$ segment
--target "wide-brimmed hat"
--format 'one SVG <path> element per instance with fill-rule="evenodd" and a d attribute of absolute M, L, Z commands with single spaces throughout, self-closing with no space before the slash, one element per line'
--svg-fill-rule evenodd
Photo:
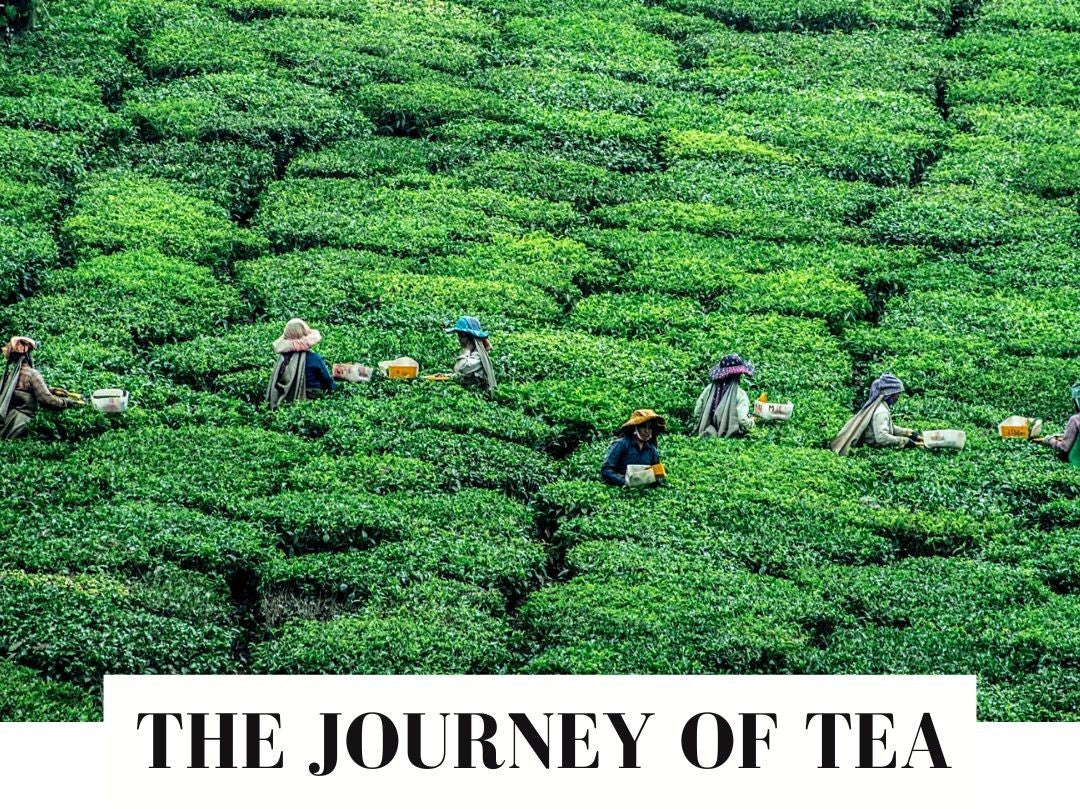
<path fill-rule="evenodd" d="M 477 318 L 469 316 L 463 316 L 458 318 L 454 326 L 445 329 L 445 333 L 463 333 L 481 339 L 487 338 L 489 334 L 483 330 L 480 323 Z"/>
<path fill-rule="evenodd" d="M 658 433 L 663 432 L 666 428 L 666 419 L 650 409 L 640 409 L 634 411 L 631 417 L 620 427 L 618 432 L 621 434 L 630 429 L 652 422 L 654 433 Z"/>
<path fill-rule="evenodd" d="M 29 337 L 23 336 L 13 336 L 7 343 L 3 345 L 2 350 L 3 355 L 7 357 L 12 353 L 25 353 L 19 349 L 20 344 L 25 344 L 29 346 L 29 350 L 37 349 L 38 345 L 36 341 Z"/>
<path fill-rule="evenodd" d="M 710 369 L 709 374 L 710 379 L 717 382 L 722 381 L 734 375 L 740 375 L 753 376 L 754 370 L 752 363 L 745 361 L 737 354 L 730 354 L 725 356 L 714 366 Z"/>

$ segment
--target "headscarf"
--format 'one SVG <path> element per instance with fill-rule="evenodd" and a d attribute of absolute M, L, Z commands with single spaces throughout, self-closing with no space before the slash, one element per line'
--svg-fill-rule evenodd
<path fill-rule="evenodd" d="M 869 396 L 860 409 L 861 410 L 870 406 L 873 402 L 879 398 L 886 398 L 890 396 L 904 392 L 904 386 L 900 379 L 890 373 L 887 372 L 880 375 L 871 385 Z"/>
<path fill-rule="evenodd" d="M 0 350 L 5 358 L 10 358 L 10 354 L 24 354 L 28 357 L 30 351 L 36 349 L 38 346 L 37 342 L 31 338 L 24 336 L 13 336 Z M 20 344 L 26 344 L 27 348 L 20 350 Z"/>
<path fill-rule="evenodd" d="M 295 318 L 288 321 L 281 336 L 274 341 L 273 346 L 276 353 L 281 354 L 299 351 L 308 351 L 321 341 L 321 334 L 318 330 L 312 329 L 301 319 Z"/>
<path fill-rule="evenodd" d="M 847 455 L 863 433 L 873 417 L 876 410 L 887 397 L 904 391 L 903 382 L 890 373 L 883 373 L 872 383 L 869 396 L 859 410 L 844 426 L 830 444 L 830 448 L 837 454 L 842 456 Z"/>
<path fill-rule="evenodd" d="M 736 410 L 739 381 L 743 375 L 753 376 L 754 370 L 752 363 L 745 361 L 737 354 L 730 354 L 723 357 L 709 372 L 711 382 L 707 396 L 707 406 L 703 409 L 697 428 L 697 436 L 711 435 L 710 429 L 719 411 L 719 427 L 715 427 L 718 437 L 728 437 L 741 431 Z"/>
<path fill-rule="evenodd" d="M 488 352 L 490 351 L 490 343 L 488 338 L 474 338 L 474 343 L 480 359 L 484 372 L 488 392 L 496 390 L 496 381 L 492 363 Z"/>
<path fill-rule="evenodd" d="M 0 380 L 0 419 L 6 418 L 10 409 L 12 398 L 17 387 L 24 368 L 33 366 L 29 352 L 38 346 L 33 339 L 22 336 L 17 336 L 12 338 L 1 349 L 6 362 L 3 376 Z M 22 344 L 28 347 L 24 350 L 18 350 L 23 348 Z"/>
<path fill-rule="evenodd" d="M 286 354 L 280 354 L 267 389 L 266 400 L 271 410 L 275 409 L 285 402 L 301 400 L 306 399 L 306 352 L 297 351 Z"/>
<path fill-rule="evenodd" d="M 1080 410 L 1080 382 L 1076 382 L 1071 388 L 1070 391 L 1070 395 L 1073 400 L 1076 407 L 1079 412 Z"/>

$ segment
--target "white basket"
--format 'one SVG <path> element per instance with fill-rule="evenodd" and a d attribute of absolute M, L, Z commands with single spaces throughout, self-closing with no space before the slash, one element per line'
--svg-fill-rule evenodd
<path fill-rule="evenodd" d="M 939 430 L 923 431 L 922 436 L 924 446 L 928 448 L 935 448 L 962 450 L 966 443 L 966 432 L 959 430 Z"/>
<path fill-rule="evenodd" d="M 627 466 L 626 476 L 627 486 L 632 487 L 638 487 L 650 485 L 656 482 L 656 475 L 651 465 L 640 465 L 632 464 Z"/>
<path fill-rule="evenodd" d="M 125 412 L 128 406 L 129 398 L 129 393 L 121 389 L 97 389 L 91 395 L 91 403 L 96 410 L 106 413 L 121 413 Z"/>
<path fill-rule="evenodd" d="M 365 382 L 370 381 L 371 375 L 371 369 L 359 363 L 335 363 L 332 367 L 332 375 L 335 380 L 340 380 L 354 382 Z"/>
<path fill-rule="evenodd" d="M 773 420 L 781 421 L 790 419 L 793 411 L 793 402 L 784 403 L 764 402 L 759 400 L 754 402 L 754 414 L 759 418 L 766 421 Z"/>

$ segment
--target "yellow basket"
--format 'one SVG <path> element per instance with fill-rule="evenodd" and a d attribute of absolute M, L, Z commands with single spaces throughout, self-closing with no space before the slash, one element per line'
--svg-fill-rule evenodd
<path fill-rule="evenodd" d="M 663 463 L 658 463 L 651 466 L 652 471 L 656 477 L 662 477 L 666 475 L 666 470 Z"/>
<path fill-rule="evenodd" d="M 390 379 L 412 379 L 417 377 L 418 371 L 417 367 L 413 366 L 399 366 L 391 365 L 387 370 L 387 374 Z"/>
<path fill-rule="evenodd" d="M 1002 438 L 1028 439 L 1037 437 L 1041 433 L 1042 420 L 1018 416 L 1012 416 L 999 424 L 998 431 Z"/>

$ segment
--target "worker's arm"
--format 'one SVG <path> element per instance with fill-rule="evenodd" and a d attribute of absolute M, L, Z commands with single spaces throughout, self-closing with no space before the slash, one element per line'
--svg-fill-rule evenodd
<path fill-rule="evenodd" d="M 907 447 L 909 442 L 909 436 L 896 434 L 892 424 L 891 416 L 886 406 L 878 406 L 872 418 L 871 425 L 875 445 L 884 447 L 901 448 Z"/>
<path fill-rule="evenodd" d="M 324 360 L 320 354 L 313 352 L 309 352 L 306 360 L 307 366 L 315 372 L 323 390 L 328 391 L 334 390 L 335 384 L 332 376 L 328 369 Z"/>
<path fill-rule="evenodd" d="M 601 476 L 604 483 L 616 486 L 626 486 L 625 474 L 621 474 L 616 471 L 617 467 L 621 465 L 626 451 L 626 442 L 621 439 L 613 443 L 609 449 L 601 470 Z"/>
<path fill-rule="evenodd" d="M 32 393 L 39 403 L 55 409 L 62 409 L 68 407 L 71 403 L 69 400 L 54 396 L 46 384 L 40 372 L 32 368 L 25 368 L 21 373 L 25 374 L 30 386 Z"/>
<path fill-rule="evenodd" d="M 741 387 L 736 390 L 737 397 L 736 406 L 737 415 L 740 427 L 744 433 L 752 430 L 754 426 L 754 422 L 750 415 L 750 401 L 747 393 Z"/>
<path fill-rule="evenodd" d="M 1066 452 L 1070 451 L 1080 432 L 1080 413 L 1071 417 L 1067 425 L 1065 433 L 1061 437 L 1055 436 L 1046 439 L 1046 444 L 1060 452 Z"/>
<path fill-rule="evenodd" d="M 483 367 L 479 352 L 474 350 L 461 355 L 457 360 L 454 367 L 454 374 L 464 377 L 468 377 L 482 374 Z"/>

